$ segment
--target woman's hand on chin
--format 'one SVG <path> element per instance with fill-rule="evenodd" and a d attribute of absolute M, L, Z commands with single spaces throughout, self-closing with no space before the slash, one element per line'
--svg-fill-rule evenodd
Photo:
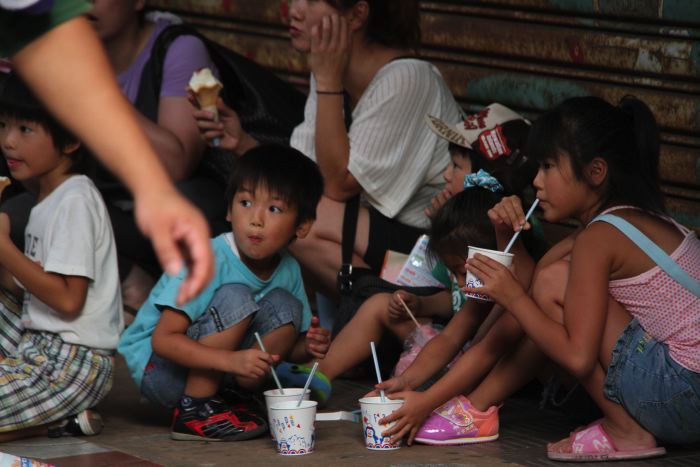
<path fill-rule="evenodd" d="M 309 57 L 309 64 L 317 85 L 317 91 L 328 92 L 337 92 L 343 90 L 342 80 L 349 62 L 351 46 L 351 32 L 347 21 L 344 17 L 334 14 L 323 18 L 320 24 L 313 26 L 311 30 L 311 49 Z"/>

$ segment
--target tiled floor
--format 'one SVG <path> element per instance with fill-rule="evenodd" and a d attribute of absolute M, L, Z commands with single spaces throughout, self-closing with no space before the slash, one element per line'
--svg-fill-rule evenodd
<path fill-rule="evenodd" d="M 60 467 L 115 466 L 144 467 L 157 465 L 178 466 L 279 466 L 290 465 L 329 466 L 435 466 L 439 465 L 459 467 L 484 466 L 561 466 L 565 464 L 547 461 L 544 450 L 545 442 L 561 438 L 578 424 L 574 419 L 552 410 L 538 411 L 534 398 L 523 394 L 508 401 L 501 411 L 501 439 L 496 442 L 472 446 L 450 447 L 415 446 L 391 452 L 375 452 L 364 449 L 360 425 L 345 421 L 316 422 L 317 440 L 316 451 L 310 455 L 294 458 L 284 458 L 276 454 L 273 444 L 267 437 L 236 443 L 178 442 L 169 439 L 169 415 L 139 401 L 138 391 L 130 379 L 123 364 L 119 362 L 114 388 L 99 410 L 107 423 L 103 433 L 93 438 L 34 439 L 0 445 L 0 451 L 47 460 Z M 689 448 L 669 448 L 669 454 L 662 459 L 633 462 L 616 462 L 615 467 L 671 466 L 675 467 L 700 466 L 700 445 Z M 368 383 L 340 380 L 334 387 L 334 396 L 326 410 L 354 410 L 359 397 L 367 391 Z"/>

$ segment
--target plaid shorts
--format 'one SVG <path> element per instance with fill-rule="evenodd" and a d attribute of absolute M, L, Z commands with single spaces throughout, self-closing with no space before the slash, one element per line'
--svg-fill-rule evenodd
<path fill-rule="evenodd" d="M 38 331 L 24 330 L 21 324 L 21 304 L 0 288 L 0 353 L 5 357 L 0 360 L 0 433 L 48 424 L 76 414 L 97 404 L 110 390 L 113 379 L 113 356 L 88 347 L 66 343 L 56 334 Z"/>

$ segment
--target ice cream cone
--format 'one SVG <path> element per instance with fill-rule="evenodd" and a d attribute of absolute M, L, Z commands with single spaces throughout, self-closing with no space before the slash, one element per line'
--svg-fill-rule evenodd
<path fill-rule="evenodd" d="M 213 112 L 215 116 L 215 120 L 218 120 L 218 111 L 216 103 L 219 95 L 219 91 L 223 88 L 220 84 L 212 87 L 203 87 L 198 90 L 195 94 L 197 100 L 201 109 L 208 111 Z"/>
<path fill-rule="evenodd" d="M 204 68 L 195 72 L 189 81 L 188 88 L 194 95 L 201 109 L 212 112 L 215 116 L 215 120 L 218 120 L 218 112 L 216 104 L 219 93 L 223 86 L 219 80 L 214 76 L 209 68 Z"/>

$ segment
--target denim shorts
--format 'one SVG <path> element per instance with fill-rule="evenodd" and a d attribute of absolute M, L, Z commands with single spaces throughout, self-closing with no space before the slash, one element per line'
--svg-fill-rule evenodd
<path fill-rule="evenodd" d="M 700 374 L 684 368 L 670 357 L 667 345 L 656 340 L 643 329 L 637 320 L 633 319 L 628 325 L 618 341 L 612 353 L 612 358 L 604 385 L 604 392 L 607 398 L 622 405 L 639 424 L 661 441 L 676 444 L 686 444 L 700 441 Z"/>
<path fill-rule="evenodd" d="M 301 324 L 303 309 L 302 303 L 288 291 L 281 289 L 273 289 L 256 303 L 248 287 L 241 284 L 227 284 L 217 290 L 206 310 L 187 330 L 187 336 L 196 340 L 224 331 L 253 315 L 243 340 L 238 348 L 243 349 L 250 348 L 255 342 L 254 332 L 258 332 L 261 336 L 290 323 L 298 330 Z M 141 392 L 150 402 L 169 408 L 175 407 L 184 393 L 188 373 L 188 369 L 153 353 L 147 365 L 142 378 Z"/>

